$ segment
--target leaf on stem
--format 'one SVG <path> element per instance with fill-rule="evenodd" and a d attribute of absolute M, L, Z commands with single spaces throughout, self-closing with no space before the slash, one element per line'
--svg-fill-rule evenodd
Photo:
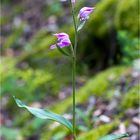
<path fill-rule="evenodd" d="M 25 108 L 32 114 L 37 117 L 41 119 L 46 119 L 55 121 L 63 125 L 68 128 L 72 133 L 73 131 L 71 122 L 66 119 L 63 117 L 59 115 L 48 110 L 38 109 L 40 108 L 35 108 L 27 106 L 20 100 L 14 97 L 14 99 L 18 107 Z"/>
<path fill-rule="evenodd" d="M 87 21 L 81 21 L 77 29 L 77 31 L 80 31 L 84 26 L 86 22 Z"/>
<path fill-rule="evenodd" d="M 105 136 L 99 139 L 100 140 L 117 140 L 122 138 L 129 137 L 129 134 L 112 134 Z"/>

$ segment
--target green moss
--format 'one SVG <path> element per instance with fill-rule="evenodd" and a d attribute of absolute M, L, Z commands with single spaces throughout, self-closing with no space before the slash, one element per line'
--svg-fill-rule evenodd
<path fill-rule="evenodd" d="M 86 140 L 84 139 L 89 140 L 96 140 L 101 137 L 107 134 L 114 128 L 117 126 L 118 122 L 117 121 L 110 124 L 107 124 L 99 126 L 99 127 L 94 129 L 90 131 L 85 133 L 81 133 L 78 137 L 77 140 Z M 61 132 L 63 132 L 63 136 L 67 135 L 69 132 L 65 129 L 61 127 L 57 127 L 55 128 L 51 131 L 50 132 L 49 129 L 47 132 L 49 131 L 49 132 L 50 133 L 44 133 L 44 131 L 41 136 L 41 140 L 47 140 L 45 139 L 50 140 L 52 137 L 52 140 L 53 140 L 53 137 Z M 46 132 L 46 131 L 48 128 L 46 128 L 45 131 Z M 58 139 L 56 140 L 60 140 L 62 139 Z"/>
<path fill-rule="evenodd" d="M 120 0 L 117 4 L 117 10 L 115 16 L 115 24 L 118 30 L 119 29 L 128 30 L 132 33 L 136 35 L 137 35 L 138 29 L 138 21 L 140 12 L 139 14 L 138 11 L 138 0 L 128 0 L 130 1 L 124 0 Z"/>
<path fill-rule="evenodd" d="M 66 136 L 69 132 L 66 128 L 61 126 L 58 126 L 52 129 L 50 129 L 47 127 L 44 128 L 42 133 L 41 134 L 40 140 L 51 140 L 49 139 L 54 140 L 57 139 L 55 137 L 61 133 L 64 135 L 62 136 Z M 59 137 L 57 140 L 61 140 Z M 50 125 L 51 126 L 54 124 Z M 46 133 L 47 132 L 49 133 Z"/>
<path fill-rule="evenodd" d="M 122 100 L 121 107 L 124 109 L 132 108 L 140 106 L 139 105 L 139 101 L 140 87 L 139 85 L 134 86 L 131 90 L 130 90 L 126 93 L 125 94 Z"/>
<path fill-rule="evenodd" d="M 138 0 L 130 0 L 129 2 L 126 0 L 102 0 L 101 2 L 97 3 L 95 12 L 92 15 L 88 24 L 86 27 L 86 28 L 88 31 L 100 36 L 105 35 L 112 27 L 120 30 L 121 29 L 125 29 L 134 33 L 137 34 L 138 26 L 138 20 L 137 20 L 139 15 L 138 14 L 138 8 L 137 3 L 138 5 Z M 94 29 L 96 29 L 96 33 L 95 31 Z M 131 19 L 129 18 L 132 17 Z M 125 4 L 125 8 L 124 6 Z"/>
<path fill-rule="evenodd" d="M 0 93 L 2 96 L 5 95 L 10 95 L 8 94 L 14 95 L 23 99 L 32 100 L 33 98 L 35 99 L 33 94 L 38 90 L 39 93 L 39 91 L 43 93 L 43 89 L 45 89 L 44 93 L 46 94 L 46 88 L 45 90 L 46 84 L 47 83 L 51 82 L 53 77 L 50 73 L 42 71 L 43 70 L 34 70 L 30 68 L 29 68 L 26 70 L 20 70 L 16 68 L 14 68 L 15 63 L 12 60 L 12 62 L 8 59 L 3 62 L 7 62 L 7 60 L 9 60 L 8 64 L 2 67 L 0 67 L 0 74 L 4 76 L 1 78 L 1 82 L 2 86 Z M 5 76 L 5 69 L 7 69 L 7 73 Z M 36 96 L 36 98 L 42 97 L 40 96 Z M 28 97 L 28 98 L 25 97 L 29 96 Z"/>
<path fill-rule="evenodd" d="M 86 102 L 87 99 L 88 101 L 89 96 L 95 95 L 98 96 L 103 96 L 101 95 L 107 94 L 107 91 L 110 85 L 110 83 L 109 79 L 110 75 L 113 75 L 114 79 L 112 80 L 117 80 L 120 76 L 121 75 L 126 72 L 127 67 L 113 67 L 115 68 L 111 68 L 105 71 L 98 74 L 90 80 L 81 88 L 77 91 L 76 96 L 76 100 L 77 104 L 79 103 Z M 57 103 L 50 107 L 50 109 L 54 111 L 55 112 L 60 113 L 64 113 L 68 107 L 70 107 L 72 103 L 72 97 L 70 97 L 61 102 Z"/>
<path fill-rule="evenodd" d="M 97 36 L 102 36 L 109 33 L 107 32 L 109 31 L 111 26 L 113 26 L 112 20 L 113 20 L 116 9 L 116 6 L 117 2 L 120 2 L 116 0 L 102 0 L 101 2 L 97 3 L 95 12 L 92 15 L 89 22 L 88 21 L 88 26 L 87 24 L 86 28 L 88 31 L 89 32 L 96 35 Z M 96 32 L 95 30 L 96 28 Z"/>
<path fill-rule="evenodd" d="M 90 131 L 91 132 L 88 132 L 79 136 L 77 140 L 97 140 L 101 137 L 106 135 L 118 124 L 116 123 L 110 123 L 112 124 L 108 124 L 102 125 L 95 129 Z"/>

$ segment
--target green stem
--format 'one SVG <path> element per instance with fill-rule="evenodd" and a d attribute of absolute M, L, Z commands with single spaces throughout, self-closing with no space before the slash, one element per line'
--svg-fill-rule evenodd
<path fill-rule="evenodd" d="M 72 0 L 70 0 L 72 14 L 74 26 L 75 32 L 75 38 L 74 49 L 72 46 L 73 54 L 74 54 L 72 58 L 72 81 L 73 93 L 72 97 L 73 95 L 73 140 L 76 140 L 76 112 L 75 114 L 76 105 L 75 96 L 76 82 L 75 75 L 76 77 L 76 52 L 78 39 L 77 24 L 76 25 L 75 11 L 74 7 L 72 3 Z"/>
<path fill-rule="evenodd" d="M 75 101 L 75 84 L 76 86 L 75 80 L 76 82 L 75 77 L 76 64 L 76 60 L 74 56 L 72 59 L 72 79 L 73 93 L 73 139 L 76 140 L 76 124 L 75 111 L 76 106 Z"/>
<path fill-rule="evenodd" d="M 76 54 L 77 45 L 78 41 L 78 37 L 77 26 L 75 15 L 75 10 L 71 0 L 70 0 L 71 6 L 71 8 L 73 20 L 75 33 L 75 41 L 74 46 L 75 56 Z"/>

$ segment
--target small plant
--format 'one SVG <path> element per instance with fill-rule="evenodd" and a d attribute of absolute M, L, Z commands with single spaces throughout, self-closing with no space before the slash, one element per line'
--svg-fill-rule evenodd
<path fill-rule="evenodd" d="M 75 78 L 76 76 L 75 72 L 76 70 L 76 58 L 77 50 L 78 36 L 78 32 L 82 29 L 89 18 L 90 15 L 94 10 L 96 8 L 92 7 L 85 7 L 81 8 L 81 9 L 76 19 L 76 15 L 75 8 L 76 1 L 74 0 L 69 0 L 71 8 L 72 13 L 73 21 L 75 32 L 75 39 L 74 46 L 70 39 L 69 35 L 66 33 L 57 33 L 53 35 L 58 39 L 54 45 L 50 46 L 50 49 L 57 49 L 64 55 L 70 58 L 72 63 L 72 92 L 73 102 L 72 100 L 73 106 L 73 119 L 72 123 L 68 120 L 61 116 L 48 110 L 46 110 L 30 107 L 26 105 L 21 101 L 18 99 L 14 98 L 16 102 L 19 107 L 25 108 L 31 113 L 35 116 L 42 119 L 47 119 L 55 121 L 63 125 L 68 128 L 71 133 L 73 137 L 73 140 L 75 140 L 77 139 L 76 132 L 76 101 L 75 97 L 76 91 L 75 92 L 76 86 Z M 118 135 L 109 135 L 102 138 L 99 140 L 112 140 L 119 139 L 124 137 L 128 137 L 128 134 L 120 134 Z M 65 47 L 70 47 L 70 51 L 65 51 L 67 50 L 63 49 Z"/>

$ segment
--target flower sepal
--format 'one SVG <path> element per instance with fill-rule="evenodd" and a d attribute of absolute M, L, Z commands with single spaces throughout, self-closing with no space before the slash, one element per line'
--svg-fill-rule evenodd
<path fill-rule="evenodd" d="M 64 55 L 67 56 L 72 56 L 67 52 L 63 50 L 65 49 L 62 49 L 57 43 L 56 46 L 59 52 Z"/>

